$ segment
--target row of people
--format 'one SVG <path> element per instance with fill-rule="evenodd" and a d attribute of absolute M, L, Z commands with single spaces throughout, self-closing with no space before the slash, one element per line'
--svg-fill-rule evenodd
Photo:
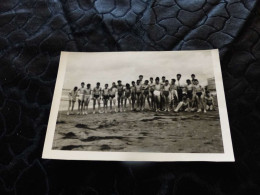
<path fill-rule="evenodd" d="M 92 89 L 89 83 L 85 89 L 85 84 L 83 81 L 80 88 L 75 87 L 69 94 L 69 98 L 68 115 L 71 109 L 73 111 L 77 96 L 78 98 L 78 114 L 87 114 L 90 100 L 93 100 L 93 113 L 96 113 L 96 104 L 98 108 L 98 112 L 102 113 L 100 106 L 103 100 L 103 111 L 106 113 L 113 110 L 122 112 L 126 110 L 128 102 L 131 110 L 144 110 L 147 103 L 150 110 L 161 111 L 173 111 L 177 112 L 181 110 L 189 111 L 193 111 L 197 110 L 199 112 L 213 109 L 214 105 L 213 97 L 200 85 L 194 74 L 191 74 L 193 80 L 187 79 L 185 85 L 179 83 L 181 75 L 177 73 L 177 84 L 175 79 L 171 79 L 171 83 L 163 76 L 161 82 L 159 77 L 156 78 L 154 83 L 152 76 L 149 81 L 145 79 L 144 83 L 142 74 L 137 81 L 132 81 L 131 85 L 129 84 L 123 85 L 120 79 L 117 83 L 113 82 L 111 88 L 107 83 L 102 90 L 99 82 L 95 85 L 97 86 Z"/>

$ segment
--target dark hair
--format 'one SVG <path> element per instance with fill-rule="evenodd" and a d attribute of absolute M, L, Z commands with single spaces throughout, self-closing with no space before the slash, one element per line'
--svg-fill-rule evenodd
<path fill-rule="evenodd" d="M 137 82 L 140 82 L 140 80 L 137 80 Z"/>
<path fill-rule="evenodd" d="M 114 82 L 112 82 L 112 85 L 116 83 Z"/>
<path fill-rule="evenodd" d="M 139 77 L 143 77 L 143 75 L 139 75 Z"/>
<path fill-rule="evenodd" d="M 126 83 L 126 87 L 129 88 L 130 87 L 129 83 Z"/>
<path fill-rule="evenodd" d="M 156 77 L 156 79 L 154 79 L 159 81 L 160 80 L 159 77 Z"/>
<path fill-rule="evenodd" d="M 206 94 L 210 93 L 210 91 L 206 91 Z"/>
<path fill-rule="evenodd" d="M 153 77 L 150 77 L 150 79 L 153 79 Z"/>
<path fill-rule="evenodd" d="M 165 82 L 169 82 L 167 79 Z"/>
<path fill-rule="evenodd" d="M 176 82 L 176 79 L 170 79 L 175 82 Z"/>
<path fill-rule="evenodd" d="M 148 83 L 150 81 L 146 80 L 144 81 Z"/>
<path fill-rule="evenodd" d="M 74 90 L 75 92 L 78 88 L 76 85 L 74 88 Z"/>
<path fill-rule="evenodd" d="M 81 82 L 81 84 L 86 84 L 83 82 Z"/>
<path fill-rule="evenodd" d="M 108 86 L 108 84 L 105 84 L 105 86 Z"/>
<path fill-rule="evenodd" d="M 91 85 L 92 84 L 87 84 L 87 87 L 90 87 Z"/>
<path fill-rule="evenodd" d="M 181 76 L 182 75 L 178 73 L 177 76 Z"/>
<path fill-rule="evenodd" d="M 194 79 L 194 81 L 198 81 L 198 79 Z"/>
<path fill-rule="evenodd" d="M 190 75 L 195 77 L 195 74 L 192 74 Z"/>
<path fill-rule="evenodd" d="M 134 81 L 132 81 L 132 84 L 136 82 Z"/>
<path fill-rule="evenodd" d="M 191 82 L 191 80 L 189 79 L 187 79 L 186 82 Z"/>
<path fill-rule="evenodd" d="M 117 81 L 118 83 L 122 81 L 120 80 Z"/>
<path fill-rule="evenodd" d="M 100 85 L 100 82 L 97 82 L 97 85 Z"/>
<path fill-rule="evenodd" d="M 165 78 L 165 76 L 162 76 L 162 78 Z"/>

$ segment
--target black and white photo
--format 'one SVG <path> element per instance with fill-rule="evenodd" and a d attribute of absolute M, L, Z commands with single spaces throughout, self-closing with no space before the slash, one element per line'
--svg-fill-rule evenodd
<path fill-rule="evenodd" d="M 78 52 L 62 52 L 50 116 L 43 154 L 43 158 L 86 160 L 150 161 L 234 161 L 231 139 L 224 93 L 218 50 L 204 50 L 199 51 L 121 52 L 82 53 Z"/>

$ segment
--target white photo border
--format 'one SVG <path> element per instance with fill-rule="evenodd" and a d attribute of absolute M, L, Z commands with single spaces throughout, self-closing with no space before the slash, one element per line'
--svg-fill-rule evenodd
<path fill-rule="evenodd" d="M 47 129 L 43 151 L 42 156 L 43 159 L 52 159 L 75 160 L 84 160 L 107 161 L 145 161 L 166 162 L 189 161 L 201 161 L 224 162 L 235 162 L 234 156 L 231 137 L 227 111 L 222 76 L 218 49 L 211 50 L 211 53 L 213 62 L 216 87 L 220 119 L 222 139 L 223 141 L 224 153 L 173 153 L 133 152 L 114 152 L 92 151 L 75 151 L 55 150 L 51 149 L 53 144 L 57 118 L 58 114 L 63 85 L 65 77 L 67 62 L 68 57 L 70 53 L 76 53 L 74 52 L 61 52 L 60 60 L 57 77 L 51 109 Z M 198 52 L 209 51 L 207 50 L 191 50 L 187 51 L 157 51 L 160 52 Z M 134 52 L 128 52 L 131 53 L 136 53 Z"/>

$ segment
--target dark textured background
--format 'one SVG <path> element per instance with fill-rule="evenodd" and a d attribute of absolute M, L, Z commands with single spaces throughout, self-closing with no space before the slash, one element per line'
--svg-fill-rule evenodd
<path fill-rule="evenodd" d="M 179 194 L 259 194 L 260 176 L 260 68 L 260 4 L 253 0 L 162 0 L 158 1 L 138 0 L 48 0 L 1 0 L 0 5 L 0 194 Z M 185 163 L 142 163 L 42 160 L 41 156 L 58 66 L 60 51 L 117 51 L 210 49 L 215 47 L 220 49 L 224 83 L 236 162 L 232 163 L 209 163 L 205 162 Z"/>

